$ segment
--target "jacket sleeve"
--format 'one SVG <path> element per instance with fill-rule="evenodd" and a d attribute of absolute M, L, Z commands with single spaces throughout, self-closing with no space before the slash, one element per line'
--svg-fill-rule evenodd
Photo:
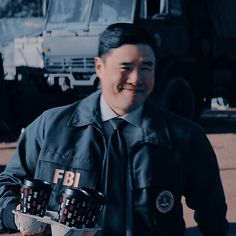
<path fill-rule="evenodd" d="M 25 178 L 30 178 L 34 177 L 34 173 L 37 162 L 38 153 L 40 152 L 40 145 L 42 141 L 44 132 L 44 119 L 42 115 L 26 128 L 24 132 L 20 136 L 15 154 L 14 155 L 7 165 L 4 171 L 0 175 L 0 231 L 12 230 L 16 230 L 16 227 L 14 223 L 14 217 L 12 211 L 19 204 L 20 196 L 20 188 L 22 183 Z"/>
<path fill-rule="evenodd" d="M 204 132 L 200 129 L 194 137 L 192 144 L 192 154 L 189 163 L 189 169 L 188 188 L 186 191 L 186 201 L 187 205 L 195 211 L 194 217 L 198 225 L 199 229 L 203 235 L 211 236 L 216 235 L 222 236 L 227 234 L 228 228 L 228 223 L 226 217 L 227 206 L 225 201 L 225 197 L 222 185 L 217 161 L 216 156 L 212 147 L 207 137 Z"/>

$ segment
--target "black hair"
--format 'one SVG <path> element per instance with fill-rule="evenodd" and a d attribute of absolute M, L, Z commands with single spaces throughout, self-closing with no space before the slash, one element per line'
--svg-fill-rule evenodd
<path fill-rule="evenodd" d="M 98 55 L 99 57 L 103 56 L 108 53 L 111 49 L 117 48 L 125 44 L 145 44 L 149 45 L 152 49 L 155 55 L 156 55 L 156 43 L 154 37 L 153 37 L 144 29 L 132 23 L 116 23 L 108 26 L 105 30 L 101 35 L 100 37 L 98 51 Z"/>

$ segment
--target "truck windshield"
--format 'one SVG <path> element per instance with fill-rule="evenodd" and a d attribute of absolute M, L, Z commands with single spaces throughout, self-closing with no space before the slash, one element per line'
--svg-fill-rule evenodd
<path fill-rule="evenodd" d="M 92 25 L 97 24 L 105 24 L 107 25 L 111 23 L 118 22 L 131 22 L 133 18 L 134 14 L 135 6 L 135 0 L 94 0 L 94 2 L 91 19 L 91 23 Z"/>
<path fill-rule="evenodd" d="M 50 10 L 49 8 L 48 24 L 52 24 L 55 25 L 63 23 L 83 23 L 85 20 L 89 10 L 90 1 L 86 0 L 69 0 L 71 1 L 65 0 L 53 0 L 51 3 Z"/>
<path fill-rule="evenodd" d="M 45 27 L 49 30 L 63 28 L 63 26 L 66 28 L 81 28 L 90 21 L 90 25 L 93 24 L 105 24 L 107 25 L 118 21 L 127 22 L 131 22 L 134 14 L 135 0 L 68 0 L 52 0 L 47 21 L 47 26 Z"/>

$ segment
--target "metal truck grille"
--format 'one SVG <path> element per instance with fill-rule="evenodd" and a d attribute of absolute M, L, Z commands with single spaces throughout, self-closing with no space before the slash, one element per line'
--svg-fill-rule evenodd
<path fill-rule="evenodd" d="M 94 71 L 94 59 L 92 58 L 72 58 L 54 57 L 49 57 L 45 58 L 45 69 L 49 72 L 58 73 L 63 72 L 63 73 L 82 72 L 87 72 Z"/>

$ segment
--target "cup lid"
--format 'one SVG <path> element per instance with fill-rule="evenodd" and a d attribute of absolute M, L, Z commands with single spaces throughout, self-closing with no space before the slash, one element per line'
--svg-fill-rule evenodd
<path fill-rule="evenodd" d="M 93 189 L 86 187 L 84 187 L 80 188 L 90 194 L 92 198 L 96 201 L 101 202 L 103 204 L 105 204 L 106 200 L 105 195 L 102 193 L 94 189 Z"/>
<path fill-rule="evenodd" d="M 51 184 L 49 182 L 42 180 L 38 179 L 34 179 L 28 178 L 29 179 L 25 179 L 24 182 L 24 186 L 31 187 L 37 187 L 49 189 L 51 188 Z"/>
<path fill-rule="evenodd" d="M 74 197 L 78 198 L 76 197 L 81 197 L 90 198 L 90 194 L 85 191 L 81 189 L 66 188 L 64 191 L 64 193 L 68 196 Z"/>

